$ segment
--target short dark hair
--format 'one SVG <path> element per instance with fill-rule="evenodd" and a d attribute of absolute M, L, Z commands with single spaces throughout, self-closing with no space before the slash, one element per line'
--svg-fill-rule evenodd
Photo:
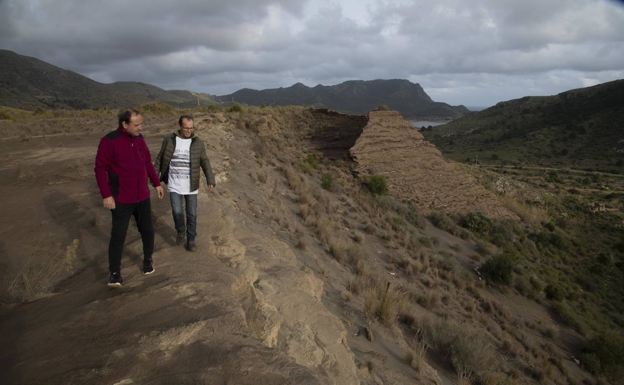
<path fill-rule="evenodd" d="M 188 115 L 184 115 L 180 116 L 178 123 L 181 128 L 183 120 L 189 120 L 193 122 L 194 122 L 194 120 L 192 116 Z"/>
<path fill-rule="evenodd" d="M 118 121 L 119 127 L 122 127 L 122 123 L 124 122 L 128 124 L 129 124 L 132 116 L 136 115 L 140 115 L 140 113 L 137 109 L 129 108 L 122 111 L 118 114 Z"/>

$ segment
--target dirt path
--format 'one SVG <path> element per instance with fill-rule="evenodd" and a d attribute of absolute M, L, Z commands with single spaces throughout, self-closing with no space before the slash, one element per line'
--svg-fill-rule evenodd
<path fill-rule="evenodd" d="M 8 212 L 16 219 L 24 213 L 23 196 L 28 193 L 36 210 L 19 225 L 1 229 L 8 239 L 43 228 L 58 229 L 47 247 L 79 238 L 81 261 L 77 261 L 77 273 L 58 286 L 56 295 L 23 305 L 0 308 L 1 345 L 0 361 L 4 369 L 0 375 L 0 383 L 44 383 L 55 384 L 78 383 L 108 384 L 120 382 L 163 384 L 192 383 L 283 384 L 357 383 L 356 370 L 351 351 L 339 341 L 347 337 L 342 322 L 321 306 L 322 284 L 311 272 L 305 272 L 287 245 L 270 240 L 273 236 L 263 220 L 254 220 L 254 214 L 236 198 L 231 189 L 254 192 L 253 183 L 244 172 L 233 172 L 241 178 L 229 182 L 232 134 L 214 131 L 215 138 L 205 135 L 220 184 L 214 193 L 200 192 L 198 216 L 198 252 L 192 253 L 174 245 L 174 233 L 167 196 L 162 202 L 152 197 L 156 226 L 155 274 L 146 277 L 141 274 L 141 241 L 135 228 L 129 230 L 122 267 L 123 288 L 116 290 L 105 285 L 108 276 L 106 254 L 109 226 L 108 213 L 104 212 L 88 166 L 66 166 L 75 160 L 93 156 L 97 136 L 74 142 L 60 151 L 57 143 L 25 143 L 12 147 L 4 175 L 19 180 L 19 172 L 33 173 L 21 182 L 3 187 L 12 189 L 14 213 Z M 2 244 L 17 256 L 24 244 Z M 149 144 L 155 152 L 161 139 L 155 134 Z M 35 186 L 54 186 L 44 194 Z M 265 198 L 261 193 L 254 196 L 259 203 Z M 66 144 L 69 137 L 57 138 Z"/>

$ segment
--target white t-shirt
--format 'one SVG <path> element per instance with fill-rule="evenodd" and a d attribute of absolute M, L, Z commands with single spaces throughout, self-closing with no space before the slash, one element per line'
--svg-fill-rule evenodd
<path fill-rule="evenodd" d="M 176 147 L 169 165 L 168 182 L 168 191 L 177 193 L 183 195 L 188 195 L 197 194 L 199 190 L 191 191 L 190 149 L 192 139 L 183 139 L 176 136 Z"/>

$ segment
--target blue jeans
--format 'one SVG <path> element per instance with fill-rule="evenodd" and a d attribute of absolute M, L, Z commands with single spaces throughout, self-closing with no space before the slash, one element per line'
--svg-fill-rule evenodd
<path fill-rule="evenodd" d="M 196 236 L 197 202 L 198 194 L 188 195 L 181 195 L 171 191 L 169 194 L 172 208 L 172 213 L 175 227 L 179 235 L 186 232 L 187 241 L 194 241 Z M 182 200 L 183 196 L 186 204 L 186 227 L 185 224 L 185 218 Z"/>

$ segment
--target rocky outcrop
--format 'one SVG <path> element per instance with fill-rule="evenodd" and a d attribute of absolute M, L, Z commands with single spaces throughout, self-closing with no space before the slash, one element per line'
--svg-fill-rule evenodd
<path fill-rule="evenodd" d="M 441 211 L 456 214 L 465 214 L 471 211 L 481 211 L 491 218 L 517 218 L 514 214 L 502 206 L 497 199 L 471 176 L 462 171 L 458 165 L 445 159 L 434 145 L 425 141 L 422 135 L 396 111 L 373 111 L 368 114 L 368 123 L 354 145 L 350 150 L 350 154 L 354 161 L 355 171 L 362 176 L 377 174 L 384 176 L 388 183 L 389 193 L 401 199 L 409 200 L 425 214 Z"/>
<path fill-rule="evenodd" d="M 356 116 L 348 115 L 325 109 L 316 109 L 311 111 L 314 120 L 310 140 L 315 150 L 320 151 L 327 158 L 337 159 L 349 156 L 349 150 L 355 143 L 362 133 L 363 129 L 367 125 L 367 120 L 366 116 Z"/>

